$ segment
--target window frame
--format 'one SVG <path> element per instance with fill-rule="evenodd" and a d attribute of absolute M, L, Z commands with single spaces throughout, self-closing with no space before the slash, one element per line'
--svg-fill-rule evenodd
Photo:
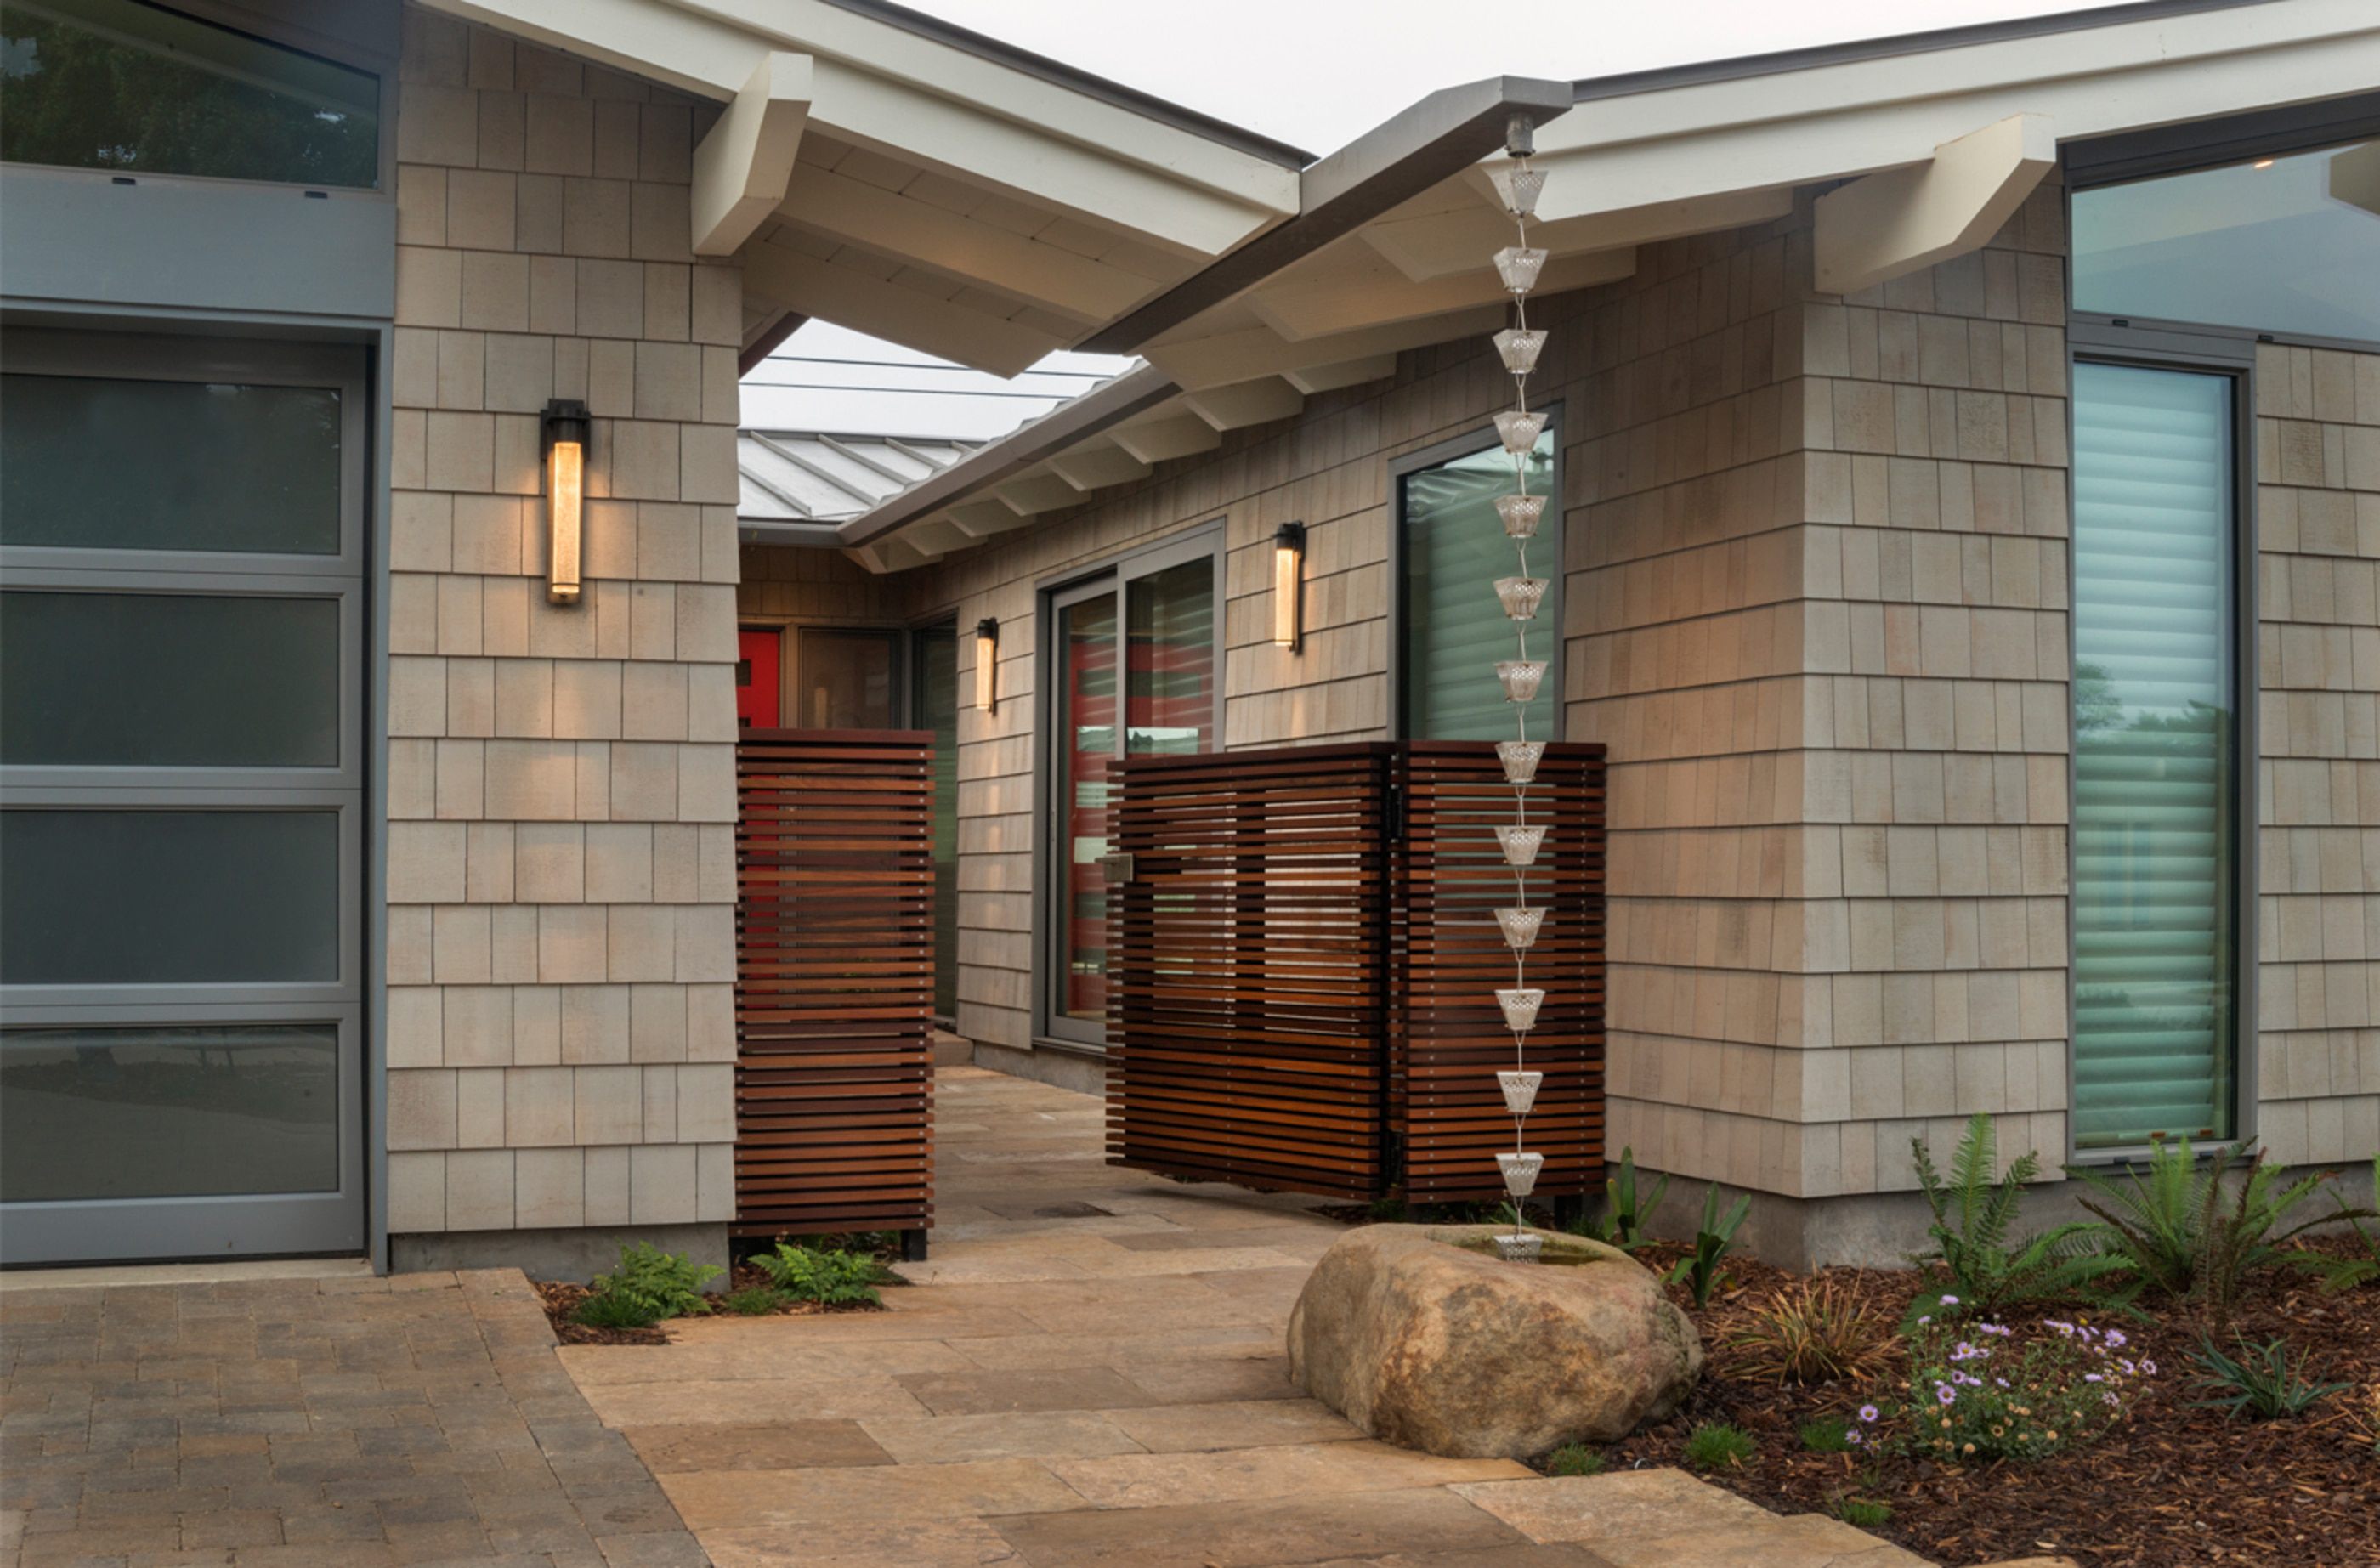
<path fill-rule="evenodd" d="M 1407 524 L 1404 508 L 1404 482 L 1411 475 L 1500 447 L 1500 439 L 1492 421 L 1391 459 L 1389 468 L 1387 564 L 1389 570 L 1387 701 L 1390 739 L 1415 739 L 1408 710 L 1407 652 L 1412 644 L 1409 633 Z M 1547 510 L 1561 527 L 1566 558 L 1566 508 L 1563 503 L 1563 400 L 1554 397 L 1533 410 L 1546 415 L 1546 432 L 1552 436 L 1552 461 Z M 1566 627 L 1556 623 L 1545 685 L 1557 733 L 1543 738 L 1559 739 L 1566 725 Z M 1567 590 L 1567 561 L 1560 558 L 1543 572 Z M 1569 617 L 1567 591 L 1560 593 L 1561 619 Z"/>
<path fill-rule="evenodd" d="M 2231 867 L 2231 1132 L 2224 1144 L 2249 1144 L 2257 1138 L 2261 1054 L 2258 1008 L 2262 826 L 2258 814 L 2257 772 L 2262 759 L 2258 647 L 2261 602 L 2256 502 L 2254 337 L 2237 334 L 2190 333 L 2097 322 L 2077 316 L 2068 323 L 2068 368 L 2067 704 L 2065 1162 L 2070 1165 L 2120 1167 L 2145 1161 L 2167 1145 L 2156 1143 L 2082 1148 L 2076 1136 L 2077 1028 L 2076 939 L 2078 753 L 2072 732 L 2077 613 L 2072 589 L 2079 529 L 2074 503 L 2074 366 L 2091 363 L 2223 376 L 2231 382 L 2231 594 L 2225 675 L 2235 714 L 2228 794 L 2235 828 Z"/>
<path fill-rule="evenodd" d="M 1057 874 L 1067 862 L 1059 844 L 1063 820 L 1053 797 L 1063 768 L 1057 728 L 1060 669 L 1058 614 L 1064 607 L 1111 593 L 1114 601 L 1117 632 L 1119 715 L 1115 757 L 1126 756 L 1129 639 L 1128 587 L 1140 578 L 1205 557 L 1212 562 L 1214 607 L 1214 750 L 1224 750 L 1229 638 L 1226 519 L 1218 517 L 1191 529 L 1047 577 L 1036 584 L 1033 803 L 1033 882 L 1030 1028 L 1035 1047 L 1103 1058 L 1107 1048 L 1106 1027 L 1067 1016 L 1058 1007 L 1058 991 L 1066 960 Z"/>

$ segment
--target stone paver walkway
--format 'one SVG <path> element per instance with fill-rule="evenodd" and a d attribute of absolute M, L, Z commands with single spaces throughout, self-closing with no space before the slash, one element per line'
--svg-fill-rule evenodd
<path fill-rule="evenodd" d="M 700 1550 L 629 1444 L 597 1418 L 555 1359 L 552 1331 L 520 1272 L 510 1270 L 372 1279 L 244 1279 L 216 1283 L 20 1289 L 0 1294 L 0 1562 L 18 1567 L 160 1568 L 231 1563 L 240 1568 L 370 1568 L 397 1563 L 498 1562 L 512 1568 L 677 1568 L 704 1562 Z"/>
<path fill-rule="evenodd" d="M 1919 1560 L 1823 1516 L 1782 1519 L 1675 1471 L 1548 1480 L 1506 1461 L 1447 1461 L 1373 1442 L 1289 1384 L 1283 1349 L 1287 1313 L 1314 1260 L 1342 1230 L 1294 1200 L 1119 1172 L 1103 1165 L 1099 1100 L 968 1067 L 941 1073 L 937 1123 L 938 1222 L 931 1262 L 904 1268 L 918 1287 L 886 1292 L 887 1313 L 686 1323 L 668 1347 L 564 1347 L 560 1356 L 604 1422 L 622 1430 L 721 1568 L 800 1563 L 809 1568 L 1241 1568 L 1319 1563 L 1431 1568 L 1919 1568 Z"/>

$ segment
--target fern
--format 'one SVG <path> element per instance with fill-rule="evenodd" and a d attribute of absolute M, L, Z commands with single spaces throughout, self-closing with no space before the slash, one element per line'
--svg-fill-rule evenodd
<path fill-rule="evenodd" d="M 816 1249 L 779 1240 L 772 1253 L 757 1254 L 751 1261 L 769 1277 L 776 1289 L 795 1299 L 829 1305 L 881 1305 L 876 1283 L 882 1271 L 874 1258 L 862 1253 Z"/>
<path fill-rule="evenodd" d="M 2012 1241 L 2026 1185 L 2039 1172 L 2039 1159 L 2031 1150 L 2012 1161 L 2004 1174 L 1995 1179 L 1998 1160 L 1996 1128 L 1989 1114 L 1979 1112 L 1970 1121 L 1952 1156 L 1948 1180 L 1937 1166 L 1925 1138 L 1912 1139 L 1919 1186 L 1933 1216 L 1927 1232 L 1934 1245 L 1913 1260 L 1941 1263 L 1949 1282 L 1942 1291 L 1921 1293 L 1909 1308 L 1908 1320 L 1943 1314 L 1997 1315 L 2022 1304 L 2092 1294 L 2105 1277 L 2122 1269 L 2120 1261 L 2085 1252 L 2081 1238 L 2090 1227 L 2079 1222 L 2061 1225 L 2037 1236 Z"/>
<path fill-rule="evenodd" d="M 711 1308 L 701 1286 L 723 1271 L 718 1265 L 695 1265 L 685 1256 L 661 1251 L 647 1242 L 623 1247 L 616 1270 L 593 1277 L 593 1295 L 581 1304 L 577 1315 L 579 1321 L 605 1328 L 646 1327 L 674 1317 L 707 1314 Z"/>
<path fill-rule="evenodd" d="M 2332 1220 L 2348 1224 L 2365 1250 L 2363 1255 L 2335 1258 L 2320 1252 L 2300 1251 L 2288 1254 L 2286 1261 L 2321 1276 L 2325 1293 L 2335 1294 L 2380 1282 L 2380 1234 L 2366 1229 L 2360 1220 L 2373 1216 L 2359 1213 L 2340 1198 Z M 2372 1161 L 2375 1202 L 2380 1202 L 2380 1153 Z M 2380 1401 L 2380 1390 L 2374 1390 L 2375 1401 Z M 2375 1440 L 2375 1448 L 2380 1450 L 2380 1440 Z"/>

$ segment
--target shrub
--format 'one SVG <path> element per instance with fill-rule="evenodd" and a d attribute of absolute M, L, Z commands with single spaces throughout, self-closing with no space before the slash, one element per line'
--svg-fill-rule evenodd
<path fill-rule="evenodd" d="M 2039 1173 L 2038 1157 L 2031 1150 L 2011 1161 L 2004 1175 L 1994 1181 L 1998 1154 L 1996 1128 L 1990 1115 L 1978 1112 L 1970 1122 L 1953 1153 L 1947 1181 L 1935 1165 L 1925 1139 L 1911 1140 L 1920 1187 L 1933 1217 L 1927 1232 L 1934 1245 L 1913 1259 L 1919 1263 L 1940 1262 L 1949 1278 L 1945 1293 L 1921 1293 L 1910 1307 L 1909 1319 L 1946 1315 L 1945 1297 L 1954 1298 L 1963 1310 L 1952 1314 L 1990 1316 L 2041 1300 L 2068 1298 L 2087 1291 L 2097 1280 L 2122 1268 L 2119 1262 L 2087 1253 L 2082 1239 L 2089 1225 L 2072 1222 L 2031 1238 L 2011 1239 L 2026 1184 Z"/>
<path fill-rule="evenodd" d="M 2321 1277 L 2326 1293 L 2338 1293 L 2380 1281 L 2380 1232 L 2367 1230 L 2360 1221 L 2372 1216 L 2354 1210 L 2341 1198 L 2337 1198 L 2338 1211 L 2331 1219 L 2347 1223 L 2363 1248 L 2362 1252 L 2338 1258 L 2320 1252 L 2300 1251 L 2286 1255 L 2290 1264 L 2311 1270 Z M 2375 1201 L 2380 1201 L 2380 1153 L 2373 1161 Z"/>
<path fill-rule="evenodd" d="M 1843 1522 L 1855 1527 L 1875 1528 L 1883 1525 L 1891 1517 L 1892 1508 L 1882 1502 L 1846 1497 L 1838 1500 L 1836 1510 L 1838 1517 Z"/>
<path fill-rule="evenodd" d="M 795 1299 L 830 1305 L 881 1305 L 876 1284 L 882 1271 L 873 1256 L 838 1250 L 820 1250 L 779 1240 L 772 1253 L 756 1255 L 751 1261 L 769 1276 L 775 1288 Z"/>
<path fill-rule="evenodd" d="M 1580 1443 L 1570 1443 L 1556 1450 L 1548 1457 L 1548 1473 L 1555 1476 L 1593 1476 L 1601 1474 L 1605 1466 L 1605 1457 L 1601 1451 Z"/>
<path fill-rule="evenodd" d="M 2007 1326 L 1986 1319 L 1970 1324 L 1928 1318 L 1911 1333 L 1911 1377 L 1906 1404 L 1897 1410 L 1863 1406 L 1852 1440 L 1859 1447 L 1892 1448 L 1947 1463 L 2044 1458 L 2091 1440 L 2125 1417 L 2132 1387 L 2157 1372 L 2154 1361 L 2131 1358 L 2122 1331 L 2051 1319 L 2041 1323 L 2049 1332 L 2021 1340 Z"/>
<path fill-rule="evenodd" d="M 2130 1269 L 2150 1286 L 2202 1303 L 2213 1331 L 2227 1330 L 2240 1290 L 2249 1275 L 2281 1259 L 2279 1243 L 2331 1219 L 2367 1214 L 2340 1205 L 2340 1214 L 2283 1224 L 2288 1216 L 2330 1178 L 2320 1173 L 2283 1185 L 2278 1169 L 2265 1163 L 2261 1150 L 2250 1155 L 2242 1179 L 2227 1185 L 2226 1177 L 2241 1150 L 2232 1145 L 2218 1148 L 2202 1168 L 2186 1139 L 2155 1149 L 2144 1172 L 2135 1167 L 2120 1182 L 2100 1171 L 2069 1167 L 2069 1173 L 2098 1195 L 2082 1204 L 2100 1222 L 2086 1230 L 2106 1257 Z"/>
<path fill-rule="evenodd" d="M 1687 1282 L 1696 1307 L 1706 1307 L 1711 1296 L 1730 1277 L 1720 1271 L 1719 1263 L 1730 1247 L 1733 1236 L 1749 1211 L 1750 1195 L 1742 1195 L 1723 1219 L 1718 1214 L 1719 1189 L 1715 1182 L 1706 1190 L 1703 1216 L 1697 1234 L 1693 1253 L 1674 1266 L 1665 1282 L 1675 1284 L 1682 1280 Z"/>
<path fill-rule="evenodd" d="M 1829 1453 L 1849 1452 L 1853 1445 L 1849 1439 L 1849 1419 L 1840 1416 L 1818 1416 L 1799 1425 L 1797 1435 L 1804 1450 L 1811 1453 Z"/>
<path fill-rule="evenodd" d="M 1754 1457 L 1757 1450 L 1755 1440 L 1740 1428 L 1721 1423 L 1707 1423 L 1694 1428 L 1684 1446 L 1684 1457 L 1689 1466 L 1705 1471 L 1741 1466 Z"/>
<path fill-rule="evenodd" d="M 2310 1383 L 2301 1375 L 2303 1361 L 2294 1364 L 2285 1340 L 2278 1338 L 2258 1346 L 2241 1338 L 2238 1342 L 2239 1355 L 2235 1358 L 2206 1339 L 2192 1355 L 2204 1370 L 2197 1384 L 2216 1396 L 2195 1404 L 2197 1408 L 2221 1409 L 2229 1416 L 2271 1420 L 2297 1415 L 2331 1395 L 2348 1390 L 2349 1383 Z"/>
<path fill-rule="evenodd" d="M 1639 1196 L 1632 1148 L 1623 1148 L 1617 1171 L 1607 1182 L 1604 1210 L 1583 1233 L 1628 1252 L 1641 1247 L 1648 1238 L 1644 1234 L 1645 1222 L 1662 1199 L 1670 1180 L 1663 1174 L 1645 1194 Z"/>
<path fill-rule="evenodd" d="M 594 1276 L 592 1294 L 575 1315 L 579 1322 L 601 1328 L 648 1327 L 671 1318 L 709 1313 L 710 1305 L 700 1287 L 724 1270 L 715 1265 L 696 1265 L 683 1255 L 662 1252 L 645 1242 L 623 1247 L 615 1271 Z"/>
<path fill-rule="evenodd" d="M 1750 1377 L 1782 1383 L 1813 1384 L 1838 1381 L 1864 1381 L 1882 1374 L 1885 1357 L 1897 1343 L 1897 1335 L 1882 1311 L 1860 1299 L 1853 1290 L 1831 1276 L 1822 1276 L 1774 1293 L 1752 1311 L 1750 1325 L 1729 1340 L 1728 1347 L 1741 1356 L 1741 1369 Z"/>
<path fill-rule="evenodd" d="M 752 1286 L 727 1295 L 722 1302 L 728 1311 L 736 1315 L 756 1316 L 771 1314 L 791 1298 L 784 1293 L 769 1286 Z"/>

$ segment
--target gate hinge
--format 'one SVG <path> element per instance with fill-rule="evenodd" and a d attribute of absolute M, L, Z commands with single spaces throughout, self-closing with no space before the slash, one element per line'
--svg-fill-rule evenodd
<path fill-rule="evenodd" d="M 1100 857 L 1099 862 L 1103 871 L 1106 884 L 1110 886 L 1120 886 L 1131 882 L 1135 878 L 1135 857 L 1131 852 L 1118 852 Z"/>

